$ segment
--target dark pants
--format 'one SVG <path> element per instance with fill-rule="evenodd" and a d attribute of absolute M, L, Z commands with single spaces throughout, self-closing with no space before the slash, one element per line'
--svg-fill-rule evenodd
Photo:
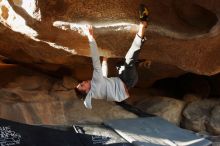
<path fill-rule="evenodd" d="M 136 35 L 134 40 L 130 48 L 125 57 L 125 62 L 118 65 L 117 64 L 117 68 L 119 76 L 119 77 L 125 84 L 128 89 L 129 89 L 135 86 L 138 80 L 138 75 L 136 67 L 136 63 L 137 63 L 141 47 L 144 41 L 145 40 L 141 38 L 137 35 Z"/>

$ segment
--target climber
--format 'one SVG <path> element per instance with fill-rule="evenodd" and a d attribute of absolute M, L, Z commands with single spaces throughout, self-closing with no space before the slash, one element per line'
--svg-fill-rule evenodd
<path fill-rule="evenodd" d="M 136 68 L 136 62 L 137 62 L 141 47 L 144 41 L 145 41 L 144 36 L 145 29 L 147 28 L 148 14 L 148 10 L 144 5 L 140 5 L 139 14 L 140 20 L 139 29 L 130 48 L 125 57 L 124 63 L 117 66 L 118 73 L 118 77 L 114 77 L 108 78 L 102 75 L 105 71 L 107 76 L 106 68 L 107 70 L 107 60 L 105 57 L 103 60 L 102 67 L 101 65 L 99 56 L 96 42 L 93 35 L 93 29 L 91 25 L 87 25 L 83 30 L 85 34 L 88 38 L 91 52 L 93 67 L 93 73 L 92 80 L 83 81 L 76 86 L 76 92 L 84 96 L 84 103 L 85 107 L 91 109 L 92 107 L 91 102 L 92 98 L 97 99 L 105 99 L 108 101 L 115 101 L 120 102 L 128 98 L 129 96 L 128 90 L 133 87 L 134 87 L 138 80 L 138 76 Z"/>

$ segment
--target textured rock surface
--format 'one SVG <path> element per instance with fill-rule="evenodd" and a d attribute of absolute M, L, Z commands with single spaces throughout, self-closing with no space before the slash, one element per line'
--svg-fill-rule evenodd
<path fill-rule="evenodd" d="M 172 98 L 164 97 L 152 97 L 152 99 L 147 100 L 147 99 L 142 102 L 141 103 L 137 105 L 141 110 L 142 108 L 145 112 L 149 113 L 154 114 L 163 118 L 169 121 L 178 125 L 179 125 L 180 122 L 182 117 L 182 114 L 181 114 L 185 104 L 183 101 L 177 100 Z"/>
<path fill-rule="evenodd" d="M 168 120 L 169 121 L 178 125 L 179 125 L 180 122 L 182 117 L 182 111 L 185 105 L 185 102 L 180 100 L 173 99 L 173 98 L 158 96 L 153 96 L 147 92 L 140 91 L 141 92 L 137 92 L 136 91 L 134 96 L 133 93 L 130 99 L 128 99 L 128 103 L 130 103 L 132 104 L 143 111 L 144 111 L 151 114 L 156 115 Z"/>
<path fill-rule="evenodd" d="M 76 64 L 89 64 L 88 59 L 76 57 L 79 56 L 89 56 L 88 45 L 86 38 L 81 35 L 79 25 L 83 21 L 87 21 L 93 24 L 96 28 L 95 32 L 96 38 L 100 48 L 100 53 L 111 58 L 122 58 L 125 54 L 130 45 L 135 34 L 136 24 L 138 24 L 137 15 L 138 17 L 137 9 L 142 0 L 128 1 L 109 0 L 99 1 L 94 0 L 88 1 L 75 0 L 73 1 L 64 1 L 60 0 L 56 1 L 30 0 L 32 1 L 14 0 L 2 0 L 0 5 L 1 7 L 1 23 L 0 27 L 1 33 L 0 54 L 11 59 L 21 62 L 32 63 L 41 63 L 60 64 L 70 67 Z M 151 14 L 151 22 L 147 31 L 148 41 L 144 46 L 140 57 L 151 61 L 178 67 L 185 71 L 208 75 L 218 74 L 220 70 L 219 51 L 219 23 L 220 5 L 219 1 L 215 0 L 208 2 L 204 0 L 196 0 L 188 2 L 181 0 L 165 0 L 157 2 L 151 1 L 145 2 L 149 7 Z M 182 5 L 186 6 L 183 9 Z"/>
<path fill-rule="evenodd" d="M 196 131 L 208 131 L 212 133 L 219 134 L 219 125 L 218 123 L 220 122 L 219 119 L 219 107 L 220 101 L 217 99 L 213 100 L 204 100 L 196 101 L 191 103 L 185 108 L 183 112 L 183 116 L 184 120 L 183 119 L 182 124 L 185 128 Z"/>
<path fill-rule="evenodd" d="M 156 81 L 161 79 L 170 77 L 174 78 L 187 73 L 192 73 L 211 76 L 215 75 L 210 81 L 194 78 L 185 84 L 184 82 L 182 88 L 188 95 L 183 96 L 186 101 L 193 102 L 184 110 L 185 122 L 185 127 L 196 131 L 205 130 L 215 133 L 219 133 L 219 119 L 214 115 L 218 114 L 219 108 L 208 102 L 200 105 L 200 102 L 189 94 L 195 94 L 196 97 L 207 98 L 211 94 L 216 97 L 220 96 L 219 90 L 220 56 L 220 20 L 220 1 L 216 0 L 209 1 L 205 0 L 194 0 L 190 1 L 182 0 L 165 0 L 155 1 L 151 0 L 147 1 L 137 0 L 91 0 L 87 1 L 77 0 L 0 0 L 0 97 L 0 116 L 4 118 L 15 120 L 28 123 L 43 124 L 54 124 L 78 122 L 100 122 L 109 118 L 136 117 L 112 103 L 108 103 L 101 101 L 95 102 L 95 108 L 91 111 L 85 110 L 80 100 L 76 98 L 73 88 L 77 80 L 83 80 L 91 78 L 92 70 L 88 42 L 81 32 L 81 26 L 86 21 L 94 25 L 95 34 L 101 56 L 107 56 L 109 59 L 109 76 L 116 76 L 115 65 L 120 59 L 124 57 L 131 44 L 137 30 L 138 18 L 137 20 L 138 12 L 137 11 L 139 4 L 144 2 L 149 7 L 150 13 L 150 22 L 146 33 L 148 40 L 143 46 L 140 58 L 147 60 L 138 65 L 139 79 L 137 86 L 142 88 L 131 92 L 132 97 L 128 101 L 144 110 L 161 116 L 177 124 L 180 122 L 184 102 L 177 100 L 164 97 L 164 93 L 157 91 L 147 91 L 142 94 L 143 88 L 149 87 Z M 10 63 L 18 63 L 26 67 L 33 69 L 58 77 L 64 77 L 63 80 L 51 77 L 46 77 L 20 66 L 5 64 L 5 62 Z M 214 107 L 213 112 L 209 108 Z M 150 99 L 146 99 L 149 95 Z M 193 107 L 198 109 L 191 109 Z"/>
<path fill-rule="evenodd" d="M 136 115 L 126 111 L 121 108 L 113 103 L 108 103 L 104 101 L 94 101 L 94 109 L 90 110 L 85 109 L 82 101 L 78 99 L 66 100 L 61 101 L 57 100 L 49 101 L 46 99 L 41 102 L 31 102 L 27 103 L 23 102 L 12 103 L 0 102 L 0 114 L 1 118 L 3 118 L 24 123 L 33 124 L 43 124 L 48 125 L 48 124 L 52 125 L 56 124 L 65 125 L 71 125 L 74 123 L 100 123 L 106 120 L 114 119 L 127 118 L 135 118 Z"/>
<path fill-rule="evenodd" d="M 91 110 L 86 109 L 83 104 L 83 101 L 78 98 L 77 97 L 74 90 L 74 79 L 69 76 L 64 76 L 63 79 L 59 79 L 53 78 L 43 74 L 37 73 L 32 72 L 32 74 L 26 75 L 14 76 L 14 78 L 4 84 L 0 90 L 0 117 L 3 118 L 30 124 L 64 124 L 70 125 L 74 123 L 100 123 L 104 121 L 109 119 L 128 118 L 133 118 L 137 116 L 116 105 L 115 103 L 98 100 L 93 100 L 93 109 Z M 22 69 L 17 67 L 18 71 Z"/>
<path fill-rule="evenodd" d="M 186 94 L 183 98 L 183 99 L 186 103 L 190 103 L 195 101 L 202 100 L 200 96 L 191 94 Z"/>
<path fill-rule="evenodd" d="M 207 131 L 209 131 L 211 133 L 218 135 L 220 134 L 220 115 L 219 117 L 220 113 L 220 105 L 215 106 L 213 109 L 212 108 L 210 119 L 207 127 Z"/>

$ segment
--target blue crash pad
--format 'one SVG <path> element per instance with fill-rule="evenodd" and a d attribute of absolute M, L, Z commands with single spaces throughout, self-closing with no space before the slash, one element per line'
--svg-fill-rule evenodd
<path fill-rule="evenodd" d="M 124 119 L 108 121 L 107 120 L 104 124 L 112 128 L 113 129 L 120 135 L 129 142 L 135 145 L 140 146 L 156 146 L 160 145 L 183 146 L 207 146 L 211 144 L 211 141 L 197 135 L 191 131 L 179 128 L 179 127 L 159 117 L 146 117 L 146 118 Z"/>

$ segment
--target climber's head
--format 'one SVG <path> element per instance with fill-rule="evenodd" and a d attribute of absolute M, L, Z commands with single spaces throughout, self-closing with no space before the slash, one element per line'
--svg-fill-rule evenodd
<path fill-rule="evenodd" d="M 83 97 L 81 96 L 85 97 L 89 91 L 91 87 L 91 80 L 85 80 L 87 81 L 83 81 L 80 83 L 75 87 L 75 90 L 78 96 L 79 94 L 81 97 Z"/>

